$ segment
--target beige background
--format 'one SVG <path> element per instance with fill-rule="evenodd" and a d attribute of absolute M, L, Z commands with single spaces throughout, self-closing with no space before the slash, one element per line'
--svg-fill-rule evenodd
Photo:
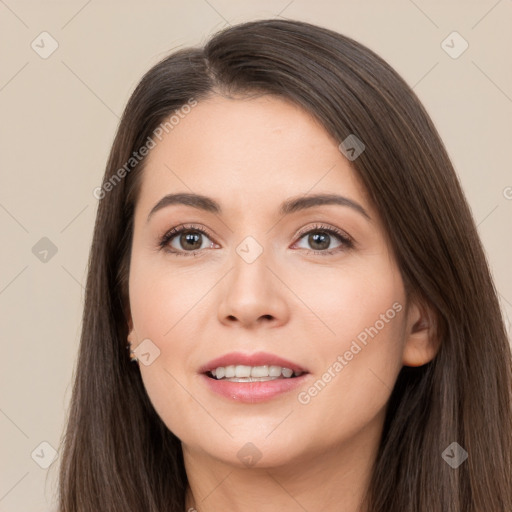
<path fill-rule="evenodd" d="M 212 0 L 142 2 L 94 0 L 54 1 L 0 0 L 1 66 L 0 70 L 1 158 L 0 220 L 3 249 L 0 253 L 1 371 L 0 422 L 1 443 L 0 512 L 37 512 L 54 510 L 58 457 L 48 470 L 38 465 L 51 460 L 47 442 L 57 450 L 63 429 L 79 338 L 87 260 L 97 204 L 92 192 L 99 184 L 121 111 L 142 74 L 175 47 L 202 44 L 212 32 L 230 24 L 252 19 L 279 16 L 321 24 L 355 38 L 381 55 L 413 86 L 440 131 L 464 187 L 488 255 L 509 327 L 512 316 L 512 241 L 512 177 L 510 159 L 512 135 L 512 0 L 462 0 L 449 2 L 420 0 L 368 1 L 289 0 L 259 1 Z M 458 58 L 451 58 L 440 43 L 455 30 L 470 44 Z M 58 250 L 44 262 L 32 250 L 46 236 Z M 32 41 L 40 53 L 51 49 L 49 36 L 38 36 L 45 30 L 58 42 L 58 49 L 45 60 L 31 46 Z M 461 48 L 461 40 L 448 41 L 452 53 Z"/>

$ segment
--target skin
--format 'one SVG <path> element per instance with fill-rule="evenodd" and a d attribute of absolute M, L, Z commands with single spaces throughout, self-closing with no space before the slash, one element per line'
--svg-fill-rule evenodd
<path fill-rule="evenodd" d="M 335 511 L 356 512 L 367 485 L 382 430 L 387 402 L 401 367 L 424 365 L 436 355 L 437 347 L 428 313 L 419 303 L 407 302 L 402 278 L 377 211 L 338 144 L 314 118 L 293 103 L 270 95 L 247 98 L 215 95 L 198 103 L 151 151 L 147 158 L 140 195 L 136 204 L 129 285 L 130 311 L 128 339 L 134 348 L 148 337 L 161 352 L 150 365 L 138 363 L 147 393 L 161 419 L 181 439 L 189 483 L 187 506 L 202 511 Z M 261 403 L 243 404 L 211 392 L 197 369 L 214 358 L 233 351 L 274 353 L 306 368 L 309 373 L 302 387 Z M 213 236 L 199 238 L 199 254 L 178 256 L 158 248 L 160 239 L 170 228 L 189 222 L 206 229 Z M 325 205 L 279 217 L 278 208 L 286 198 L 324 192 L 340 194 L 364 206 L 371 220 L 347 206 Z M 220 215 L 181 205 L 170 205 L 156 212 L 147 222 L 148 213 L 165 194 L 190 191 L 214 198 L 223 207 Z M 373 325 L 395 302 L 403 307 L 338 373 L 332 370 L 333 363 L 348 350 L 360 332 Z M 348 249 L 334 234 L 327 238 L 325 250 L 304 233 L 318 223 L 337 228 L 352 237 L 356 245 Z M 263 253 L 250 265 L 235 250 L 250 235 L 262 246 Z M 306 405 L 298 401 L 298 392 L 308 390 L 330 367 L 335 376 Z M 236 454 L 250 441 L 262 456 L 254 466 L 248 466 Z M 184 253 L 193 251 L 179 234 L 167 246 Z M 342 248 L 330 256 L 319 251 Z"/>

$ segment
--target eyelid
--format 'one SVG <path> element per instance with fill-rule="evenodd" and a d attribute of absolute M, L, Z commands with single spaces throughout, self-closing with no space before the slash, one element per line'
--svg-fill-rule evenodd
<path fill-rule="evenodd" d="M 308 225 L 300 229 L 293 237 L 298 239 L 293 245 L 297 243 L 307 234 L 311 232 L 325 232 L 331 236 L 333 235 L 339 238 L 341 246 L 333 249 L 323 250 L 305 249 L 308 254 L 317 254 L 328 255 L 346 250 L 352 249 L 355 245 L 355 240 L 346 232 L 336 227 L 319 223 L 312 225 Z M 204 251 L 204 249 L 200 249 L 193 251 L 172 250 L 168 248 L 170 240 L 185 231 L 196 231 L 208 237 L 212 242 L 212 244 L 216 244 L 215 239 L 206 228 L 195 224 L 188 223 L 184 223 L 173 227 L 164 233 L 159 239 L 159 248 L 167 252 L 175 255 L 194 256 Z"/>
<path fill-rule="evenodd" d="M 164 250 L 172 254 L 179 255 L 195 255 L 203 250 L 189 251 L 172 250 L 168 248 L 170 240 L 174 238 L 183 232 L 188 231 L 196 231 L 203 234 L 210 239 L 214 244 L 214 238 L 207 229 L 201 226 L 191 223 L 184 223 L 176 226 L 166 231 L 163 235 L 159 237 L 159 241 L 158 245 L 160 249 Z"/>
<path fill-rule="evenodd" d="M 329 233 L 333 233 L 339 237 L 343 239 L 352 243 L 355 243 L 354 239 L 347 232 L 336 227 L 320 223 L 315 223 L 313 226 L 309 225 L 305 227 L 300 229 L 294 237 L 302 238 L 306 234 L 313 231 L 323 231 Z"/>
<path fill-rule="evenodd" d="M 316 223 L 313 225 L 309 225 L 300 229 L 298 233 L 294 236 L 299 239 L 293 244 L 295 245 L 306 235 L 312 232 L 320 232 L 327 233 L 329 236 L 339 238 L 340 246 L 331 249 L 321 250 L 307 249 L 305 253 L 309 254 L 327 256 L 345 252 L 353 249 L 356 247 L 356 243 L 352 236 L 345 231 L 333 226 L 320 223 Z"/>

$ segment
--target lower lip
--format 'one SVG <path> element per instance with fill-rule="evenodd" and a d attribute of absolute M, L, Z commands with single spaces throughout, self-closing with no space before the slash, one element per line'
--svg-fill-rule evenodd
<path fill-rule="evenodd" d="M 282 378 L 269 381 L 253 382 L 240 383 L 214 379 L 209 377 L 205 374 L 202 374 L 206 384 L 212 391 L 233 401 L 244 403 L 256 403 L 269 400 L 279 395 L 290 391 L 302 385 L 308 374 L 305 373 L 300 376 L 292 378 Z"/>

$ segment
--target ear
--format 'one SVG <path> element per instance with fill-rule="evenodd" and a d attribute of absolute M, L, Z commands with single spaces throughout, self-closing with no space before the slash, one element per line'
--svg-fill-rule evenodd
<path fill-rule="evenodd" d="M 431 310 L 424 305 L 412 302 L 408 308 L 407 315 L 405 338 L 405 342 L 403 354 L 403 366 L 417 367 L 428 363 L 435 357 L 439 349 L 440 341 L 437 336 L 435 316 Z"/>
<path fill-rule="evenodd" d="M 127 339 L 131 345 L 135 343 L 137 338 L 136 335 L 135 330 L 133 326 L 133 321 L 131 317 L 131 315 L 129 315 L 128 324 L 128 330 L 129 332 L 127 338 Z"/>

